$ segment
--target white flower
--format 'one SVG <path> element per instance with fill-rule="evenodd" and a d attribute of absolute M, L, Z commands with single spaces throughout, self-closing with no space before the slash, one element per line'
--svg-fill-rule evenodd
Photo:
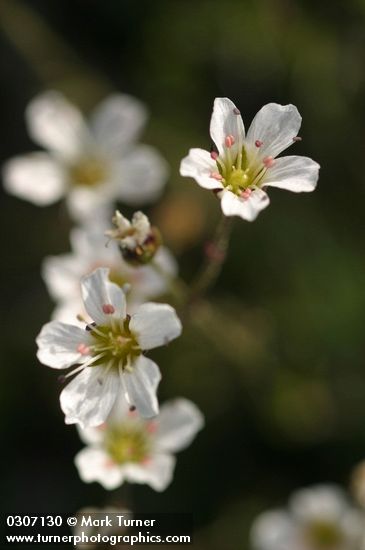
<path fill-rule="evenodd" d="M 148 484 L 157 491 L 163 491 L 172 480 L 175 461 L 173 454 L 187 447 L 204 424 L 203 416 L 197 407 L 190 401 L 186 399 L 179 398 L 164 404 L 161 408 L 160 413 L 155 419 L 148 421 L 139 416 L 136 411 L 130 412 L 124 399 L 119 399 L 106 423 L 98 427 L 79 430 L 80 437 L 88 446 L 79 452 L 75 458 L 75 462 L 81 478 L 84 482 L 98 481 L 107 489 L 114 489 L 126 481 L 136 483 L 144 483 Z"/>
<path fill-rule="evenodd" d="M 37 356 L 41 363 L 56 369 L 64 369 L 79 364 L 77 368 L 67 374 L 66 377 L 80 372 L 63 390 L 60 397 L 61 406 L 67 424 L 79 423 L 83 426 L 95 426 L 104 422 L 112 407 L 118 394 L 123 393 L 131 407 L 136 407 L 143 417 L 154 417 L 158 412 L 158 404 L 156 392 L 161 376 L 158 366 L 150 359 L 144 356 L 142 352 L 168 343 L 181 334 L 181 324 L 173 308 L 166 304 L 146 303 L 140 306 L 132 316 L 127 315 L 125 296 L 120 287 L 110 281 L 108 268 L 98 268 L 91 274 L 82 279 L 82 294 L 85 308 L 93 323 L 86 326 L 86 330 L 57 321 L 51 321 L 44 326 L 37 338 L 38 350 Z"/>
<path fill-rule="evenodd" d="M 295 106 L 291 105 L 284 106 L 273 103 L 265 105 L 256 115 L 246 135 L 240 112 L 229 98 L 216 98 L 210 125 L 210 135 L 218 150 L 210 153 L 202 149 L 191 149 L 188 156 L 181 161 L 180 175 L 194 178 L 201 187 L 215 191 L 221 200 L 222 211 L 227 216 L 238 216 L 251 222 L 256 218 L 259 212 L 268 206 L 269 198 L 265 189 L 271 186 L 296 192 L 311 191 L 315 188 L 318 177 L 319 165 L 309 158 L 300 156 L 275 157 L 295 141 L 301 124 L 301 117 Z"/>
<path fill-rule="evenodd" d="M 177 274 L 177 265 L 171 253 L 165 247 L 160 247 L 153 259 L 156 269 L 150 265 L 132 267 L 123 259 L 115 242 L 109 242 L 106 247 L 106 239 L 104 235 L 105 226 L 93 225 L 83 227 L 71 231 L 71 241 L 72 253 L 48 257 L 43 261 L 42 274 L 50 294 L 57 303 L 52 318 L 63 322 L 84 325 L 78 318 L 90 320 L 83 306 L 81 295 L 80 279 L 94 270 L 98 266 L 108 267 L 110 280 L 125 290 L 128 296 L 128 309 L 131 314 L 136 307 L 148 299 L 155 298 L 168 291 L 169 280 Z"/>
<path fill-rule="evenodd" d="M 26 121 L 29 134 L 36 143 L 45 148 L 48 152 L 34 152 L 11 159 L 5 164 L 3 172 L 5 186 L 8 192 L 41 206 L 51 204 L 66 195 L 71 214 L 78 219 L 89 216 L 104 203 L 120 200 L 126 204 L 135 206 L 153 201 L 160 193 L 167 177 L 167 164 L 153 147 L 136 144 L 147 117 L 146 110 L 139 101 L 128 95 L 116 94 L 109 96 L 100 104 L 92 115 L 89 127 L 77 108 L 70 103 L 57 91 L 48 91 L 41 94 L 31 101 L 26 110 Z"/>
<path fill-rule="evenodd" d="M 274 510 L 261 514 L 255 521 L 252 527 L 251 534 L 252 547 L 256 550 L 361 550 L 362 539 L 364 532 L 364 519 L 359 511 L 351 507 L 341 489 L 331 485 L 321 485 L 297 491 L 291 498 L 288 512 L 284 510 Z"/>

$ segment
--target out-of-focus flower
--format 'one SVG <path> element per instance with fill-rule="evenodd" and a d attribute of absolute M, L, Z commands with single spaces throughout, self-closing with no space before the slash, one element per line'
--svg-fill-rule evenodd
<path fill-rule="evenodd" d="M 269 198 L 265 189 L 271 186 L 296 192 L 313 191 L 316 185 L 318 177 L 319 165 L 310 158 L 299 156 L 275 157 L 298 139 L 297 134 L 301 124 L 301 117 L 295 106 L 291 105 L 284 106 L 273 103 L 265 105 L 256 115 L 246 135 L 240 112 L 229 98 L 216 98 L 210 125 L 210 135 L 217 149 L 210 153 L 202 149 L 190 149 L 189 155 L 182 160 L 180 170 L 181 175 L 194 178 L 201 187 L 214 191 L 221 200 L 222 211 L 227 216 L 238 216 L 251 222 L 256 218 L 259 212 L 268 206 Z"/>
<path fill-rule="evenodd" d="M 148 263 L 152 260 L 159 249 L 162 242 L 160 233 L 156 227 L 152 227 L 147 216 L 139 211 L 134 213 L 131 222 L 118 211 L 116 211 L 112 221 L 116 228 L 105 231 L 105 235 L 117 242 L 124 258 L 127 262 L 133 265 L 143 265 Z"/>
<path fill-rule="evenodd" d="M 43 261 L 42 274 L 50 294 L 57 304 L 52 318 L 67 323 L 85 325 L 79 318 L 91 321 L 84 309 L 81 294 L 80 281 L 83 276 L 87 275 L 99 266 L 108 267 L 110 280 L 122 288 L 127 293 L 129 313 L 134 312 L 136 307 L 148 299 L 155 298 L 161 295 L 168 290 L 169 281 L 177 274 L 177 265 L 171 253 L 165 247 L 160 247 L 154 258 L 154 266 L 131 267 L 122 257 L 115 242 L 110 242 L 106 247 L 106 239 L 103 235 L 105 228 L 90 224 L 90 226 L 71 230 L 71 241 L 72 253 L 48 257 Z"/>
<path fill-rule="evenodd" d="M 204 420 L 200 411 L 190 400 L 178 398 L 161 406 L 160 414 L 153 420 L 145 420 L 135 411 L 131 413 L 124 399 L 118 399 L 106 423 L 98 427 L 79 430 L 80 437 L 89 446 L 79 452 L 75 458 L 75 462 L 82 480 L 86 482 L 98 481 L 107 489 L 114 489 L 126 481 L 136 483 L 146 483 L 157 491 L 163 491 L 172 480 L 175 461 L 173 454 L 187 447 L 204 424 Z"/>
<path fill-rule="evenodd" d="M 256 550 L 363 550 L 364 519 L 361 513 L 350 505 L 340 488 L 330 485 L 321 485 L 297 491 L 291 498 L 288 511 L 279 509 L 263 513 L 255 521 L 252 527 L 251 534 L 252 547 Z"/>
<path fill-rule="evenodd" d="M 41 363 L 57 369 L 65 369 L 77 364 L 79 365 L 65 377 L 81 372 L 63 389 L 60 398 L 61 405 L 67 424 L 78 423 L 83 426 L 96 426 L 105 421 L 119 393 L 123 392 L 131 408 L 135 406 L 143 417 L 154 417 L 158 412 L 158 403 L 156 392 L 161 376 L 158 366 L 143 354 L 144 351 L 166 344 L 181 334 L 181 324 L 174 309 L 167 304 L 147 303 L 140 306 L 132 316 L 127 315 L 125 295 L 120 287 L 110 281 L 109 269 L 99 267 L 91 274 L 83 278 L 81 283 L 83 300 L 86 311 L 93 321 L 86 326 L 86 330 L 56 321 L 51 321 L 44 326 L 37 338 L 38 350 L 37 356 Z"/>
<path fill-rule="evenodd" d="M 104 508 L 90 507 L 83 508 L 76 512 L 77 522 L 76 526 L 72 528 L 73 534 L 74 536 L 83 538 L 87 537 L 90 539 L 91 537 L 117 535 L 123 535 L 127 530 L 127 528 L 119 525 L 116 515 L 122 515 L 126 518 L 132 519 L 133 514 L 128 510 L 121 508 L 110 506 Z M 83 543 L 78 542 L 76 547 L 85 550 L 91 550 L 98 547 L 100 548 L 100 544 L 91 542 Z M 109 525 L 105 518 L 111 518 L 109 522 L 113 525 Z"/>
<path fill-rule="evenodd" d="M 167 176 L 167 166 L 165 161 L 153 147 L 136 143 L 147 118 L 146 109 L 139 101 L 128 95 L 118 94 L 112 95 L 105 99 L 96 109 L 88 126 L 78 109 L 66 100 L 63 95 L 55 91 L 46 91 L 32 100 L 26 110 L 26 119 L 29 135 L 36 143 L 45 148 L 47 152 L 35 152 L 13 158 L 6 163 L 3 170 L 4 184 L 8 192 L 41 206 L 51 204 L 66 195 L 70 213 L 78 220 L 91 215 L 103 204 L 119 200 L 131 206 L 138 206 L 155 200 L 161 192 Z"/>
<path fill-rule="evenodd" d="M 351 484 L 352 492 L 357 501 L 361 506 L 361 507 L 365 509 L 365 461 L 362 461 L 357 465 L 353 471 L 352 475 Z M 364 549 L 365 547 L 365 539 L 364 541 Z"/>

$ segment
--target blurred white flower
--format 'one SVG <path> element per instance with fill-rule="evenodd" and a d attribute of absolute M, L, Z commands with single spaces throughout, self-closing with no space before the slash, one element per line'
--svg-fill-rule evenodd
<path fill-rule="evenodd" d="M 132 267 L 123 259 L 116 243 L 110 241 L 106 247 L 106 238 L 103 234 L 106 228 L 91 224 L 82 228 L 73 229 L 71 233 L 72 253 L 55 256 L 49 256 L 43 261 L 42 274 L 50 294 L 57 303 L 52 318 L 63 322 L 85 326 L 80 318 L 91 321 L 83 306 L 80 283 L 82 277 L 89 274 L 99 266 L 108 267 L 110 280 L 122 288 L 127 293 L 129 313 L 133 313 L 136 307 L 148 299 L 158 297 L 168 290 L 169 281 L 177 274 L 177 265 L 171 253 L 165 247 L 160 247 L 153 259 L 156 268 L 150 265 Z"/>
<path fill-rule="evenodd" d="M 161 406 L 160 414 L 152 420 L 145 420 L 135 412 L 129 411 L 127 402 L 122 398 L 117 401 L 106 423 L 98 427 L 78 430 L 81 438 L 88 446 L 82 450 L 76 455 L 75 460 L 81 479 L 85 482 L 97 481 L 107 489 L 114 489 L 126 481 L 136 483 L 146 483 L 157 491 L 162 491 L 168 486 L 172 479 L 175 462 L 173 454 L 187 447 L 204 424 L 203 416 L 199 410 L 191 401 L 181 398 L 173 400 Z"/>
<path fill-rule="evenodd" d="M 136 407 L 143 417 L 154 417 L 158 412 L 158 404 L 156 392 L 161 376 L 158 366 L 150 359 L 144 356 L 142 352 L 168 343 L 181 334 L 181 324 L 174 309 L 167 304 L 147 303 L 140 306 L 132 316 L 127 315 L 125 295 L 120 287 L 110 281 L 109 269 L 99 267 L 91 274 L 83 278 L 81 283 L 84 306 L 93 323 L 87 325 L 85 330 L 73 325 L 65 324 L 58 321 L 51 321 L 44 326 L 37 338 L 38 350 L 37 356 L 41 363 L 56 369 L 65 369 L 77 364 L 79 365 L 65 377 L 81 372 L 63 389 L 60 398 L 61 407 L 65 415 L 66 424 L 79 423 L 83 426 L 96 426 L 105 421 L 119 393 L 123 393 L 131 407 Z"/>
<path fill-rule="evenodd" d="M 88 126 L 77 108 L 73 105 L 61 94 L 55 91 L 46 91 L 32 100 L 26 110 L 26 121 L 30 137 L 39 145 L 45 148 L 47 152 L 35 152 L 13 158 L 6 162 L 3 169 L 4 185 L 8 192 L 41 206 L 50 204 L 65 196 L 71 214 L 77 219 L 88 217 L 104 204 L 119 200 L 128 205 L 136 206 L 153 201 L 158 197 L 167 178 L 167 165 L 163 158 L 152 146 L 136 144 L 147 117 L 145 107 L 136 99 L 127 95 L 115 94 L 108 97 L 95 109 Z"/>
<path fill-rule="evenodd" d="M 364 518 L 360 511 L 350 505 L 341 489 L 331 485 L 321 485 L 297 491 L 291 498 L 288 511 L 282 510 L 275 510 L 263 513 L 255 521 L 252 527 L 251 534 L 252 547 L 256 550 L 363 550 L 364 524 Z"/>
<path fill-rule="evenodd" d="M 256 115 L 246 135 L 240 112 L 229 98 L 216 98 L 210 125 L 210 135 L 218 150 L 210 153 L 202 149 L 190 149 L 188 156 L 181 161 L 180 175 L 194 178 L 201 187 L 215 191 L 220 199 L 223 213 L 227 216 L 238 216 L 251 222 L 256 218 L 259 212 L 268 206 L 269 198 L 265 189 L 271 186 L 296 192 L 313 191 L 316 185 L 318 177 L 319 165 L 309 158 L 300 156 L 275 157 L 295 141 L 301 124 L 301 117 L 295 106 L 289 104 L 285 106 L 273 103 L 265 105 Z"/>

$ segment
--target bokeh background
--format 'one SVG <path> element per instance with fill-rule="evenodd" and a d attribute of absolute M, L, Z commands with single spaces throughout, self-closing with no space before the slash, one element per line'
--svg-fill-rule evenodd
<path fill-rule="evenodd" d="M 164 199 L 147 211 L 162 230 L 166 242 L 178 257 L 183 278 L 191 282 L 200 264 L 204 242 L 213 231 L 219 217 L 219 205 L 215 198 L 178 173 L 179 162 L 190 146 L 210 147 L 208 127 L 214 97 L 228 96 L 240 107 L 246 126 L 265 102 L 295 103 L 303 117 L 302 142 L 295 145 L 295 153 L 310 156 L 321 164 L 320 182 L 315 194 L 294 195 L 280 190 L 271 190 L 272 205 L 252 224 L 236 219 L 227 262 L 216 286 L 194 313 L 181 338 L 168 348 L 153 353 L 163 372 L 160 399 L 181 395 L 194 400 L 206 415 L 207 425 L 190 448 L 179 456 L 174 483 L 161 495 L 144 486 L 133 486 L 133 508 L 138 511 L 193 511 L 195 520 L 195 546 L 199 549 L 249 549 L 248 534 L 252 520 L 262 510 L 285 503 L 290 493 L 301 486 L 331 481 L 347 487 L 352 466 L 365 457 L 365 183 L 364 179 L 365 113 L 365 2 L 356 0 L 319 3 L 312 0 L 193 0 L 104 0 L 0 0 L 0 86 L 1 160 L 35 148 L 27 136 L 23 117 L 26 104 L 36 93 L 49 88 L 60 89 L 86 112 L 108 93 L 117 90 L 135 95 L 149 106 L 151 117 L 142 141 L 158 146 L 171 166 L 171 175 Z M 81 445 L 74 427 L 66 427 L 59 407 L 57 373 L 37 363 L 34 339 L 53 308 L 38 270 L 44 256 L 69 251 L 70 220 L 62 203 L 41 209 L 1 192 L 0 217 L 2 244 L 0 279 L 2 297 L 0 395 L 2 512 L 72 512 L 86 505 L 103 505 L 109 497 L 99 484 L 83 485 L 72 462 Z"/>

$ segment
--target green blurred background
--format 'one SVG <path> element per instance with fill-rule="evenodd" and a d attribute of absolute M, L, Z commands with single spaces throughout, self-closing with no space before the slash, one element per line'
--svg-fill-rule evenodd
<path fill-rule="evenodd" d="M 293 146 L 293 153 L 310 156 L 321 164 L 320 181 L 316 193 L 299 195 L 272 189 L 270 207 L 252 224 L 236 219 L 228 258 L 215 289 L 209 293 L 210 302 L 198 306 L 182 337 L 167 349 L 154 352 L 164 374 L 159 393 L 162 400 L 179 395 L 195 400 L 206 416 L 207 426 L 190 448 L 179 456 L 174 482 L 163 495 L 143 486 L 133 487 L 133 508 L 138 511 L 193 511 L 196 525 L 195 546 L 199 549 L 248 549 L 248 529 L 256 513 L 284 503 L 292 490 L 312 483 L 332 481 L 347 486 L 352 467 L 365 456 L 365 224 L 364 220 L 365 72 L 364 1 L 318 3 L 311 0 L 244 1 L 134 0 L 0 0 L 1 89 L 0 87 L 1 159 L 35 149 L 26 134 L 23 114 L 27 103 L 36 93 L 49 88 L 59 89 L 86 111 L 114 89 L 134 95 L 146 103 L 152 115 L 142 140 L 158 147 L 171 165 L 171 178 L 162 202 L 147 210 L 180 260 L 182 277 L 191 282 L 200 264 L 202 248 L 219 218 L 219 205 L 215 198 L 178 173 L 179 162 L 191 146 L 210 148 L 209 121 L 214 97 L 229 96 L 240 109 L 247 127 L 257 110 L 266 102 L 295 103 L 303 117 L 302 142 Z M 44 256 L 68 251 L 70 222 L 62 203 L 41 209 L 1 192 L 2 290 L 0 415 L 2 452 L 1 512 L 72 512 L 86 505 L 103 505 L 109 498 L 100 485 L 80 482 L 72 458 L 82 446 L 73 427 L 66 427 L 57 400 L 61 388 L 54 371 L 37 363 L 34 339 L 53 308 L 38 270 Z"/>

